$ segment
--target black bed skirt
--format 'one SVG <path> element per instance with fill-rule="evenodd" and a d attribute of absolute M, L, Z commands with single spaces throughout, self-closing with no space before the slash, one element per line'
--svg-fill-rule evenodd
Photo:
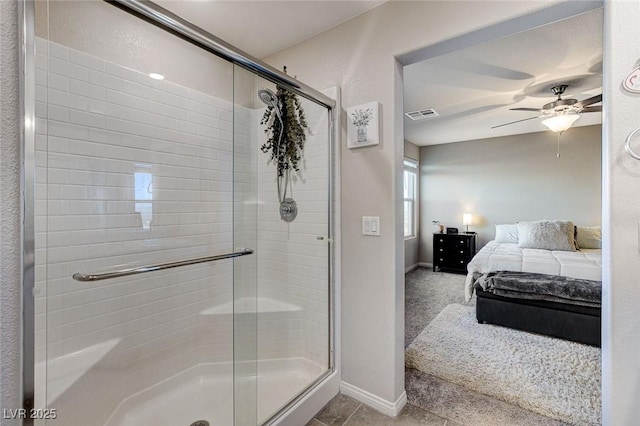
<path fill-rule="evenodd" d="M 560 338 L 599 347 L 601 346 L 601 308 L 571 305 L 553 302 L 506 298 L 489 293 L 476 288 L 477 299 L 476 306 L 476 317 L 479 323 L 494 324 L 516 329 Z"/>

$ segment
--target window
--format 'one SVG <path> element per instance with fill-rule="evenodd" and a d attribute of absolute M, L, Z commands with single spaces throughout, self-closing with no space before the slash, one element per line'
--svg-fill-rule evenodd
<path fill-rule="evenodd" d="M 149 166 L 141 165 L 136 164 L 136 169 L 141 171 L 135 171 L 134 176 L 134 196 L 135 210 L 140 216 L 140 224 L 144 230 L 150 230 L 153 216 L 153 203 L 152 188 L 153 176 Z"/>
<path fill-rule="evenodd" d="M 404 174 L 403 178 L 404 184 L 404 238 L 411 238 L 416 237 L 417 225 L 416 221 L 417 211 L 417 206 L 416 202 L 417 194 L 417 178 L 418 164 L 415 160 L 409 159 L 404 159 Z"/>

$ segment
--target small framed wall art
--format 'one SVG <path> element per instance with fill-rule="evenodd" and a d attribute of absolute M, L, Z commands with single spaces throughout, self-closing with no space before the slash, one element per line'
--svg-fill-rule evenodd
<path fill-rule="evenodd" d="M 379 111 L 380 107 L 378 102 L 372 102 L 347 108 L 347 148 L 356 148 L 375 145 L 379 145 Z"/>

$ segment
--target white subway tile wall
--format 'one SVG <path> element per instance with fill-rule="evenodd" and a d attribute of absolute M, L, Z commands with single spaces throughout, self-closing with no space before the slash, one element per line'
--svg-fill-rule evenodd
<path fill-rule="evenodd" d="M 199 313 L 213 306 L 231 302 L 233 289 L 233 268 L 231 260 L 93 283 L 72 281 L 73 273 L 111 270 L 233 250 L 233 104 L 168 82 L 155 82 L 146 75 L 59 45 L 38 40 L 37 81 L 37 244 L 37 363 L 47 363 L 47 403 L 59 408 L 60 420 L 67 424 L 87 424 L 87 410 L 91 411 L 92 424 L 103 424 L 124 398 L 200 362 L 231 362 L 233 355 L 233 319 L 226 315 L 213 321 Z M 82 363 L 105 342 L 116 342 L 108 351 Z"/>
<path fill-rule="evenodd" d="M 299 172 L 294 174 L 293 185 L 287 196 L 296 200 L 299 213 L 293 222 L 287 223 L 280 219 L 275 166 L 268 161 L 269 155 L 260 151 L 258 165 L 258 196 L 259 200 L 258 225 L 258 288 L 259 300 L 274 299 L 287 302 L 302 309 L 298 312 L 292 312 L 287 320 L 258 317 L 258 359 L 266 359 L 302 356 L 328 369 L 329 343 L 328 328 L 329 311 L 328 302 L 328 281 L 329 249 L 327 241 L 317 237 L 328 237 L 328 201 L 329 175 L 328 114 L 326 109 L 306 99 L 300 99 L 310 128 L 305 145 Z M 263 131 L 259 131 L 259 146 L 267 139 Z"/>
<path fill-rule="evenodd" d="M 304 357 L 326 367 L 328 354 L 328 246 L 315 238 L 327 235 L 328 155 L 326 110 L 307 101 L 303 103 L 313 130 L 307 141 L 302 171 L 292 190 L 300 210 L 296 221 L 288 225 L 279 219 L 274 167 L 258 149 L 264 134 L 259 122 L 262 112 L 231 103 L 166 81 L 158 82 L 141 73 L 54 43 L 37 39 L 36 168 L 36 362 L 48 368 L 46 380 L 42 374 L 36 377 L 38 389 L 46 392 L 48 404 L 57 408 L 66 425 L 85 424 L 87 410 L 91 410 L 92 424 L 103 424 L 124 398 L 199 363 L 233 361 L 233 324 L 231 315 L 201 315 L 204 310 L 231 302 L 234 297 L 255 297 L 283 301 L 301 309 L 278 313 L 258 313 L 257 342 L 235 342 L 262 358 Z M 232 261 L 225 261 L 91 283 L 72 281 L 72 273 L 104 271 L 228 251 L 242 247 L 256 248 L 256 255 Z M 75 355 L 98 353 L 82 367 Z M 104 342 L 116 342 L 102 353 Z M 44 395 L 39 393 L 36 403 L 44 404 Z"/>

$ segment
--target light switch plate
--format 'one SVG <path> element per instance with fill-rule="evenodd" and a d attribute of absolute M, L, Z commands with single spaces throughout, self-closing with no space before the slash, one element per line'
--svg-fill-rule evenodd
<path fill-rule="evenodd" d="M 362 235 L 371 236 L 380 236 L 380 217 L 376 216 L 362 216 Z"/>

